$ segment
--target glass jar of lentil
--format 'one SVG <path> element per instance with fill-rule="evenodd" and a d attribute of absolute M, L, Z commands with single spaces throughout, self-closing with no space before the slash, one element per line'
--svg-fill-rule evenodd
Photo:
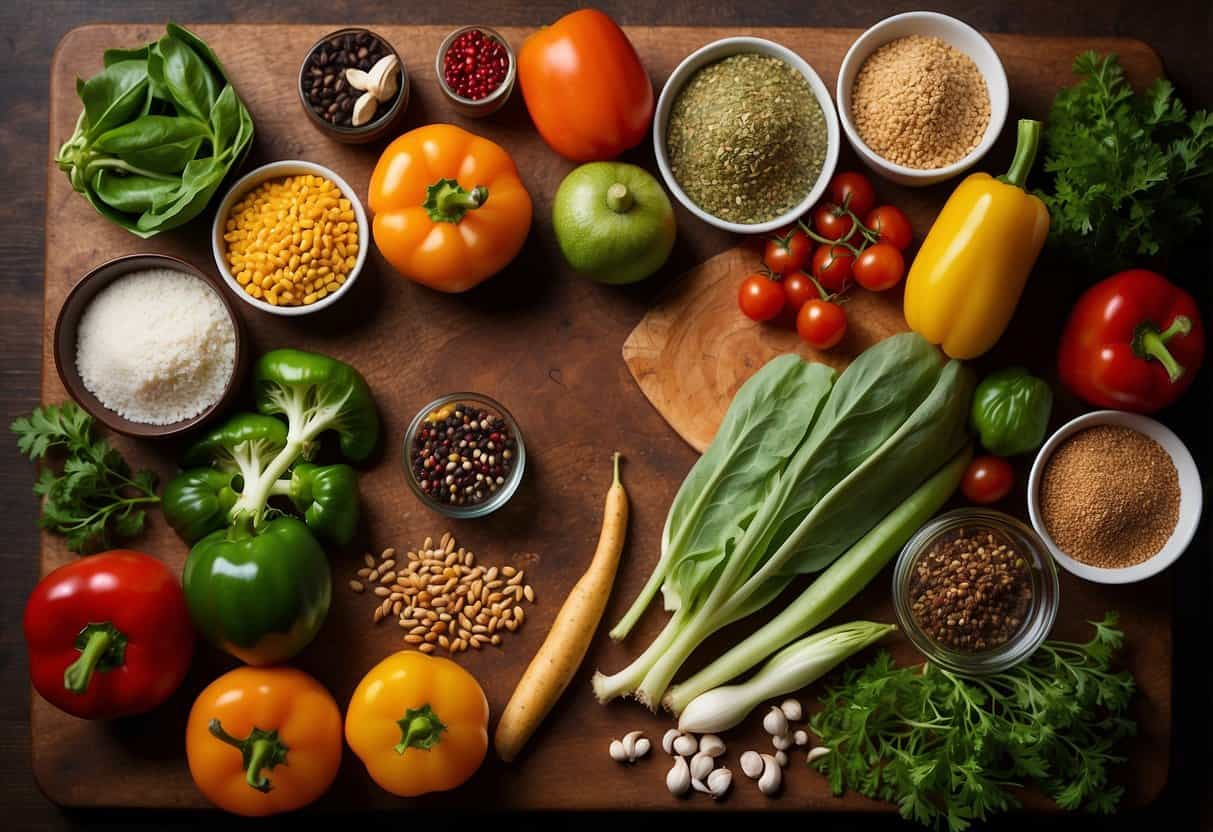
<path fill-rule="evenodd" d="M 448 517 L 467 519 L 488 515 L 504 505 L 518 488 L 525 468 L 526 454 L 522 436 L 514 419 L 504 407 L 487 396 L 466 392 L 443 395 L 423 407 L 411 421 L 404 438 L 403 461 L 408 484 L 425 505 Z"/>
<path fill-rule="evenodd" d="M 1058 572 L 1042 541 L 1029 527 L 1009 515 L 989 510 L 968 508 L 945 513 L 920 529 L 903 549 L 895 566 L 893 588 L 895 610 L 902 630 L 928 660 L 957 673 L 977 675 L 1002 671 L 1028 657 L 1046 639 L 1055 619 L 1059 600 Z"/>

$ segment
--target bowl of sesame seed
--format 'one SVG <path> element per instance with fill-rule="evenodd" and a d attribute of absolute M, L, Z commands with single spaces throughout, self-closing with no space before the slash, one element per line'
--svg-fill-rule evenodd
<path fill-rule="evenodd" d="M 1009 104 L 1009 90 L 1004 68 L 995 50 L 978 31 L 953 17 L 933 12 L 909 12 L 887 18 L 865 31 L 849 48 L 838 73 L 836 96 L 842 130 L 858 156 L 877 174 L 901 185 L 918 186 L 933 184 L 958 175 L 977 163 L 991 148 L 1005 125 Z"/>

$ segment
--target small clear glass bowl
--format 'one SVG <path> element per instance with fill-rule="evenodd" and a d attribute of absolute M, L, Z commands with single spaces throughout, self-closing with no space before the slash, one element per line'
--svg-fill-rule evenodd
<path fill-rule="evenodd" d="M 442 396 L 425 405 L 412 419 L 405 433 L 402 452 L 402 461 L 408 483 L 413 492 L 424 505 L 445 516 L 456 519 L 472 519 L 488 515 L 505 505 L 517 490 L 522 480 L 526 463 L 526 450 L 521 431 L 511 414 L 499 403 L 490 397 L 470 392 L 457 392 Z M 467 403 L 501 416 L 515 441 L 514 464 L 506 480 L 495 492 L 482 502 L 471 505 L 458 506 L 433 500 L 422 488 L 413 472 L 411 454 L 417 432 L 430 414 L 448 405 Z"/>
<path fill-rule="evenodd" d="M 440 88 L 457 112 L 472 118 L 486 117 L 498 111 L 510 97 L 516 81 L 517 63 L 514 50 L 502 35 L 490 28 L 478 25 L 467 25 L 458 28 L 448 34 L 439 47 L 435 60 L 435 70 Z M 444 58 L 457 37 L 469 31 L 478 31 L 486 37 L 496 41 L 504 47 L 509 61 L 506 78 L 488 95 L 480 99 L 465 98 L 454 91 L 445 81 Z"/>
<path fill-rule="evenodd" d="M 923 526 L 905 545 L 895 565 L 893 580 L 893 597 L 896 614 L 902 631 L 928 660 L 947 670 L 964 675 L 983 675 L 1003 671 L 1029 657 L 1047 637 L 1054 623 L 1059 605 L 1059 586 L 1056 568 L 1043 542 L 1031 528 L 1009 515 L 988 509 L 964 508 L 945 513 Z M 1017 632 L 1001 645 L 981 651 L 963 651 L 944 646 L 930 637 L 920 626 L 911 609 L 910 582 L 916 562 L 943 537 L 962 528 L 987 529 L 1004 538 L 1030 560 L 1032 583 L 1030 606 Z"/>

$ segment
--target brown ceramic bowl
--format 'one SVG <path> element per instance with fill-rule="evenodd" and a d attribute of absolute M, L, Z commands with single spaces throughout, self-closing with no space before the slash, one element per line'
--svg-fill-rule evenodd
<path fill-rule="evenodd" d="M 387 39 L 371 30 L 360 27 L 348 27 L 330 33 L 319 39 L 307 50 L 301 63 L 297 79 L 297 91 L 300 103 L 310 122 L 323 134 L 339 142 L 349 144 L 361 144 L 377 140 L 386 134 L 408 106 L 410 95 L 410 79 L 403 60 L 398 52 Z M 401 75 L 398 93 L 384 112 L 378 112 L 368 124 L 356 127 L 335 125 L 321 118 L 309 104 L 304 89 L 304 83 L 308 60 L 315 51 L 327 41 L 348 34 L 359 34 L 364 32 L 381 42 L 389 52 L 397 57 Z"/>
<path fill-rule="evenodd" d="M 200 425 L 226 409 L 240 393 L 242 379 L 248 364 L 248 353 L 240 316 L 236 307 L 218 279 L 187 262 L 171 256 L 156 254 L 134 254 L 115 258 L 93 269 L 74 285 L 61 307 L 55 326 L 53 348 L 57 372 L 66 390 L 82 408 L 111 430 L 135 437 L 164 437 L 180 434 Z M 184 272 L 204 280 L 216 293 L 231 317 L 235 327 L 236 352 L 233 373 L 218 401 L 194 417 L 171 424 L 157 425 L 131 421 L 104 406 L 83 383 L 76 365 L 77 331 L 82 314 L 97 293 L 126 273 L 153 268 L 164 268 Z"/>

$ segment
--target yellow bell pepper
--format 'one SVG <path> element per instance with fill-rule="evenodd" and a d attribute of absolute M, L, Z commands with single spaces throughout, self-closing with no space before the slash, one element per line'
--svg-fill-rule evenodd
<path fill-rule="evenodd" d="M 390 655 L 369 671 L 358 685 L 347 710 L 345 728 L 347 742 L 366 767 L 372 779 L 391 794 L 407 797 L 451 789 L 463 783 L 479 768 L 487 752 L 489 708 L 483 690 L 473 676 L 453 661 L 409 650 Z"/>
<path fill-rule="evenodd" d="M 1040 122 L 1026 119 L 1019 122 L 1017 148 L 1008 174 L 996 179 L 984 173 L 971 174 L 955 190 L 934 223 L 910 269 L 904 295 L 904 316 L 910 327 L 955 359 L 969 359 L 983 354 L 997 342 L 1010 321 L 1029 274 L 1049 233 L 1050 217 L 1042 201 L 1024 190 L 1024 184 L 1035 159 L 1041 128 Z"/>

